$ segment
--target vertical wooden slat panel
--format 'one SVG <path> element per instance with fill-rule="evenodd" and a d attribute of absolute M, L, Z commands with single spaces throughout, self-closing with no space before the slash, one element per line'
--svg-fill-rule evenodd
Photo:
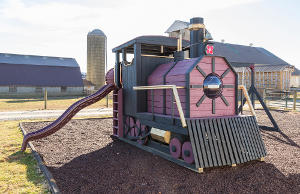
<path fill-rule="evenodd" d="M 214 166 L 217 166 L 218 165 L 217 162 L 216 156 L 213 143 L 212 137 L 209 126 L 208 120 L 206 120 L 208 119 L 204 120 L 206 133 L 207 133 L 208 140 L 211 154 L 213 161 Z"/>
<path fill-rule="evenodd" d="M 247 161 L 250 161 L 251 159 L 250 154 L 250 150 L 248 141 L 244 131 L 244 126 L 242 125 L 241 118 L 237 118 L 237 124 L 239 125 L 239 129 L 241 133 L 240 133 L 242 137 L 242 141 L 244 142 L 245 148 L 245 153 Z"/>
<path fill-rule="evenodd" d="M 254 150 L 255 150 L 254 147 L 254 142 L 253 142 L 251 134 L 249 132 L 249 127 L 250 127 L 247 122 L 244 121 L 246 121 L 244 117 L 242 120 L 241 118 L 242 125 L 245 127 L 243 127 L 247 140 L 249 144 L 251 160 L 252 160 L 256 158 L 256 154 Z"/>
<path fill-rule="evenodd" d="M 209 166 L 212 167 L 213 165 L 213 161 L 211 152 L 209 144 L 208 136 L 205 129 L 205 124 L 203 120 L 200 120 L 200 124 L 202 132 L 204 139 L 206 150 L 207 155 L 209 163 Z"/>
<path fill-rule="evenodd" d="M 228 134 L 225 123 L 223 118 L 221 118 L 221 122 L 223 131 L 225 136 L 227 147 L 228 149 L 231 162 L 231 164 L 234 164 L 235 163 L 235 159 L 234 158 L 231 144 L 229 139 Z"/>
<path fill-rule="evenodd" d="M 224 152 L 222 144 L 222 141 L 220 136 L 219 131 L 217 124 L 217 119 L 213 119 L 213 127 L 216 137 L 216 139 L 218 146 L 221 159 L 222 165 L 226 165 L 226 161 L 224 156 Z"/>
<path fill-rule="evenodd" d="M 249 123 L 251 128 L 251 132 L 256 146 L 256 151 L 259 157 L 261 157 L 263 154 L 260 143 L 261 140 L 259 138 L 256 133 L 256 131 L 253 121 L 252 122 L 251 117 L 248 117 L 246 118 Z"/>
<path fill-rule="evenodd" d="M 260 133 L 261 132 L 256 129 L 257 123 L 255 117 L 249 117 L 247 118 L 250 123 L 253 135 L 256 142 L 257 151 L 259 155 L 259 157 L 260 157 L 264 156 L 264 151 L 262 146 L 264 145 L 264 144 L 261 137 Z"/>
<path fill-rule="evenodd" d="M 196 170 L 197 168 L 198 170 L 199 166 L 203 166 L 203 164 L 201 165 L 198 159 L 198 155 L 197 150 L 195 147 L 195 138 L 198 136 L 194 134 L 193 131 L 194 125 L 194 121 L 188 120 L 187 121 L 187 125 L 189 126 L 187 126 L 189 134 L 192 147 L 193 151 L 193 155 L 194 155 Z"/>
<path fill-rule="evenodd" d="M 206 152 L 206 147 L 204 141 L 205 143 L 205 136 L 203 135 L 206 135 L 202 133 L 203 129 L 202 131 L 199 121 L 199 120 L 194 121 L 196 122 L 196 124 L 199 140 L 200 145 L 197 146 L 200 146 L 202 154 L 202 156 L 204 164 L 206 167 L 210 165 L 209 164 L 207 158 L 208 158 Z"/>
<path fill-rule="evenodd" d="M 229 121 L 233 127 L 233 132 L 235 140 L 236 138 L 237 147 L 237 151 L 240 157 L 239 157 L 242 164 L 245 160 L 245 156 L 244 152 L 245 148 L 244 148 L 242 143 L 241 140 L 240 135 L 238 130 L 239 130 L 236 125 L 236 118 L 230 118 Z"/>
<path fill-rule="evenodd" d="M 199 136 L 196 125 L 196 121 L 194 119 L 192 122 L 192 127 L 195 140 L 195 144 L 197 145 L 195 145 L 197 149 L 199 164 L 202 169 L 204 166 L 203 160 L 203 156 L 202 152 L 200 148 L 200 143 L 201 139 L 199 139 Z"/>
<path fill-rule="evenodd" d="M 246 117 L 243 119 L 244 121 L 247 125 L 248 126 L 247 129 L 250 139 L 251 143 L 252 141 L 252 147 L 254 156 L 254 160 L 255 159 L 259 158 L 260 153 L 258 147 L 257 148 L 257 143 L 255 135 L 253 133 L 253 125 L 252 127 L 251 122 L 248 118 L 250 117 Z"/>
<path fill-rule="evenodd" d="M 262 151 L 264 156 L 266 155 L 266 151 L 265 146 L 262 139 L 259 129 L 259 128 L 256 122 L 254 117 L 250 117 L 250 119 L 251 119 L 255 130 L 254 130 L 256 133 L 257 138 L 259 141 L 260 147 Z"/>
<path fill-rule="evenodd" d="M 216 135 L 214 131 L 212 120 L 213 119 L 209 119 L 209 126 L 211 134 L 212 140 L 213 140 L 212 142 L 214 147 L 216 158 L 218 165 L 219 166 L 223 165 L 222 164 L 221 157 L 220 159 L 220 154 L 218 146 L 216 139 Z"/>
<path fill-rule="evenodd" d="M 232 127 L 228 121 L 228 119 L 225 119 L 225 122 L 227 129 L 230 141 L 231 141 L 231 144 L 233 151 L 236 163 L 240 163 L 240 161 L 236 148 L 237 147 L 236 144 L 234 137 L 233 139 L 232 131 Z"/>
<path fill-rule="evenodd" d="M 226 161 L 226 164 L 229 165 L 231 164 L 231 161 L 229 155 L 228 156 L 229 152 L 227 146 L 225 137 L 221 123 L 219 118 L 218 117 L 217 122 L 218 128 L 221 139 L 222 145 L 223 148 Z"/>

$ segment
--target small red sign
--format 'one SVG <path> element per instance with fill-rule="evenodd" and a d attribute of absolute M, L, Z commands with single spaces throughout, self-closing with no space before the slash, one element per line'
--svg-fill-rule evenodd
<path fill-rule="evenodd" d="M 207 44 L 205 48 L 205 52 L 208 56 L 209 53 L 209 55 L 213 55 L 214 53 L 213 54 L 214 48 L 214 46 L 209 44 L 208 45 Z"/>

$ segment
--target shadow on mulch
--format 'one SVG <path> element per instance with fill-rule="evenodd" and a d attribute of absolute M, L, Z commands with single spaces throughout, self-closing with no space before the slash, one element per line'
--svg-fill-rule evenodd
<path fill-rule="evenodd" d="M 165 193 L 261 193 L 298 193 L 300 190 L 300 174 L 290 174 L 287 176 L 283 175 L 273 164 L 262 162 L 254 161 L 239 165 L 236 167 L 223 167 L 211 169 L 206 169 L 204 173 L 199 174 L 184 168 L 127 144 L 116 139 L 110 143 L 105 147 L 96 151 L 86 154 L 80 156 L 58 168 L 48 167 L 55 179 L 60 189 L 63 193 L 156 193 L 160 192 Z"/>

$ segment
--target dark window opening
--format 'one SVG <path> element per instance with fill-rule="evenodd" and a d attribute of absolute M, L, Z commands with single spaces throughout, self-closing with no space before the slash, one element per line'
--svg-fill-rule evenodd
<path fill-rule="evenodd" d="M 17 91 L 17 87 L 15 86 L 9 86 L 9 92 L 12 93 L 16 93 Z"/>
<path fill-rule="evenodd" d="M 61 89 L 62 94 L 63 92 L 67 92 L 67 87 L 66 86 L 62 86 Z"/>

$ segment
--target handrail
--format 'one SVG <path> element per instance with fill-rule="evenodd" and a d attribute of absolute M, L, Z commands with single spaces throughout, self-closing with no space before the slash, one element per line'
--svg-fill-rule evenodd
<path fill-rule="evenodd" d="M 181 122 L 183 127 L 187 127 L 186 122 L 183 111 L 180 100 L 177 89 L 181 89 L 186 87 L 183 86 L 169 85 L 154 85 L 150 86 L 134 86 L 133 89 L 136 90 L 147 90 L 164 89 L 172 89 L 175 100 L 179 114 Z"/>

